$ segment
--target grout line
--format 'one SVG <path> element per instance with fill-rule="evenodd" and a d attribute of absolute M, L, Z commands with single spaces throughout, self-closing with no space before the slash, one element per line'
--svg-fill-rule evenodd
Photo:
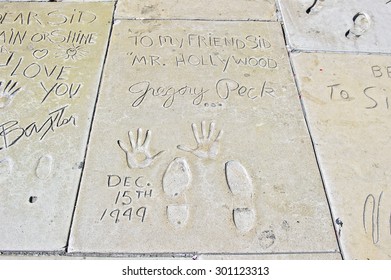
<path fill-rule="evenodd" d="M 284 24 L 283 19 L 282 13 L 281 11 L 281 7 L 279 1 L 280 0 L 276 0 L 276 12 L 277 20 L 282 24 Z"/>
<path fill-rule="evenodd" d="M 296 49 L 291 49 L 291 52 L 294 53 L 323 53 L 338 54 L 342 54 L 361 55 L 376 55 L 387 56 L 391 56 L 391 52 L 375 52 L 361 51 L 355 50 L 357 51 L 337 50 L 316 50 Z"/>
<path fill-rule="evenodd" d="M 330 199 L 327 191 L 325 182 L 324 175 L 321 168 L 320 162 L 313 137 L 311 131 L 309 123 L 305 106 L 303 101 L 301 97 L 301 92 L 299 87 L 299 83 L 297 77 L 292 58 L 292 53 L 296 53 L 296 51 L 289 48 L 287 32 L 285 29 L 285 27 L 281 11 L 279 4 L 279 1 L 277 1 L 277 15 L 279 15 L 283 35 L 287 49 L 288 58 L 291 69 L 293 75 L 295 86 L 297 90 L 298 95 L 305 123 L 310 139 L 316 162 L 319 172 L 329 210 L 334 231 L 339 251 L 343 260 L 345 259 L 337 232 L 336 226 L 334 222 L 334 215 L 332 210 L 331 205 Z"/>
<path fill-rule="evenodd" d="M 138 258 L 143 257 L 154 258 L 190 258 L 209 255 L 212 256 L 261 256 L 272 256 L 307 255 L 326 255 L 339 254 L 339 252 L 335 251 L 291 252 L 275 252 L 253 253 L 232 253 L 222 252 L 218 253 L 208 252 L 185 252 L 179 253 L 169 252 L 153 253 L 155 252 L 147 253 L 100 253 L 96 252 L 80 253 L 67 253 L 56 251 L 5 251 L 0 253 L 1 257 L 13 256 L 36 257 L 58 257 L 81 258 L 91 258 L 98 257 L 105 258 Z"/>
<path fill-rule="evenodd" d="M 106 48 L 102 65 L 99 82 L 97 90 L 97 93 L 93 110 L 91 117 L 91 120 L 87 140 L 84 156 L 84 162 L 79 181 L 78 188 L 75 200 L 74 208 L 71 217 L 71 221 L 69 230 L 66 244 L 64 248 L 66 253 L 68 253 L 68 248 L 74 221 L 75 214 L 78 201 L 80 192 L 82 179 L 83 177 L 86 164 L 86 161 L 89 144 L 91 138 L 91 134 L 94 122 L 97 105 L 99 98 L 103 77 L 105 67 L 111 39 L 112 32 L 114 27 L 114 16 L 117 4 L 117 2 L 110 2 L 114 4 L 113 9 L 112 19 L 110 25 L 107 41 Z"/>
<path fill-rule="evenodd" d="M 198 254 L 200 255 L 205 255 L 224 256 L 264 256 L 283 255 L 313 255 L 332 254 L 338 254 L 341 252 L 335 251 L 314 251 L 312 252 L 273 252 L 267 253 L 269 252 L 261 253 L 208 253 L 210 252 L 203 253 Z"/>
<path fill-rule="evenodd" d="M 147 18 L 127 17 L 116 17 L 115 20 L 134 21 L 195 21 L 216 22 L 265 22 L 263 23 L 272 22 L 278 22 L 278 19 L 262 20 L 264 19 L 210 19 L 190 18 L 161 18 Z"/>
<path fill-rule="evenodd" d="M 334 220 L 335 222 L 333 211 L 332 211 L 330 199 L 327 190 L 325 181 L 320 162 L 313 137 L 311 131 L 305 106 L 303 100 L 302 100 L 300 91 L 299 84 L 294 66 L 291 55 L 293 53 L 295 53 L 288 50 L 288 56 L 295 84 L 300 102 L 304 118 L 305 124 L 307 128 L 311 142 L 316 162 L 318 168 L 326 199 L 330 213 L 337 243 L 342 259 L 345 259 L 344 254 L 341 248 L 340 240 L 337 233 L 337 229 Z M 286 34 L 282 24 L 282 28 L 285 38 Z"/>
<path fill-rule="evenodd" d="M 285 26 L 282 15 L 279 1 L 276 1 L 277 9 L 277 14 L 279 18 L 281 25 L 283 35 L 287 49 L 288 58 L 294 80 L 295 86 L 297 90 L 298 95 L 305 123 L 310 139 L 315 158 L 321 179 L 322 184 L 328 206 L 335 235 L 339 251 L 343 260 L 345 259 L 338 236 L 336 226 L 334 222 L 334 217 L 329 196 L 327 191 L 323 173 L 320 164 L 320 162 L 313 137 L 311 131 L 308 120 L 305 106 L 303 100 L 302 100 L 300 91 L 299 84 L 294 66 L 291 55 L 292 53 L 296 53 L 296 50 L 290 49 L 288 41 L 287 31 L 285 30 Z"/>

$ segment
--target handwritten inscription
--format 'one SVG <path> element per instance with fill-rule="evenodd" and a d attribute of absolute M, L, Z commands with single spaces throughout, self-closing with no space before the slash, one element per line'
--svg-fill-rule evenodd
<path fill-rule="evenodd" d="M 217 67 L 221 67 L 224 74 L 231 65 L 241 66 L 245 66 L 249 67 L 258 68 L 277 69 L 278 65 L 277 61 L 272 58 L 268 57 L 261 57 L 249 56 L 245 57 L 232 55 L 224 56 L 217 54 L 200 55 L 188 54 L 180 54 L 175 57 L 175 64 L 177 67 L 184 66 L 196 66 Z"/>
<path fill-rule="evenodd" d="M 130 92 L 132 96 L 136 95 L 136 97 L 132 104 L 132 107 L 138 107 L 146 100 L 147 96 L 152 97 L 160 97 L 164 99 L 162 106 L 165 108 L 170 108 L 175 101 L 177 96 L 183 96 L 187 95 L 192 97 L 192 101 L 193 105 L 199 105 L 203 100 L 205 95 L 209 90 L 202 87 L 193 87 L 186 85 L 180 86 L 176 88 L 172 86 L 152 86 L 150 81 L 142 81 L 131 85 L 129 88 L 129 92 Z"/>
<path fill-rule="evenodd" d="M 264 80 L 261 84 L 263 85 L 259 88 L 249 86 L 231 79 L 220 79 L 216 84 L 216 94 L 222 99 L 228 99 L 231 95 L 235 95 L 247 98 L 252 100 L 266 96 L 272 97 L 276 97 L 274 88 L 268 86 L 268 82 Z"/>
<path fill-rule="evenodd" d="M 108 188 L 125 187 L 135 187 L 140 188 L 149 187 L 152 185 L 148 182 L 146 182 L 145 178 L 142 176 L 135 178 L 128 176 L 121 176 L 123 177 L 116 175 L 107 175 L 108 178 L 107 185 Z"/>
<path fill-rule="evenodd" d="M 76 83 L 78 84 L 73 83 L 67 84 L 69 83 L 55 83 L 46 88 L 45 84 L 43 82 L 39 82 L 43 90 L 45 95 L 41 102 L 42 103 L 45 101 L 50 94 L 58 96 L 58 97 L 65 96 L 71 99 L 77 95 L 82 86 L 82 83 Z"/>
<path fill-rule="evenodd" d="M 41 79 L 53 79 L 57 82 L 53 82 L 49 85 L 41 81 L 39 82 L 44 96 L 40 103 L 43 103 L 47 99 L 49 95 L 64 96 L 71 98 L 75 97 L 79 92 L 82 86 L 82 83 L 69 83 L 65 82 L 68 78 L 72 68 L 71 66 L 57 65 L 52 66 L 36 62 L 29 63 L 24 63 L 24 58 L 20 56 L 19 60 L 15 61 L 15 64 L 9 63 L 8 67 L 4 67 L 5 71 L 9 68 L 11 77 L 16 78 L 20 76 L 29 79 L 34 80 L 38 78 Z M 49 52 L 46 50 L 35 50 L 32 55 L 38 60 L 40 60 L 47 56 Z"/>
<path fill-rule="evenodd" d="M 174 47 L 182 49 L 187 47 L 192 48 L 228 47 L 234 49 L 248 49 L 257 50 L 268 49 L 272 47 L 272 43 L 261 35 L 247 35 L 242 37 L 234 36 L 219 36 L 211 34 L 201 34 L 189 33 L 184 36 L 162 35 L 155 35 L 151 34 L 147 35 L 142 35 L 132 34 L 127 37 L 134 46 L 140 46 L 145 48 L 158 47 Z M 133 33 L 131 29 L 129 33 Z"/>
<path fill-rule="evenodd" d="M 390 101 L 389 97 L 391 96 L 391 92 L 386 88 L 379 87 L 375 86 L 364 87 L 360 92 L 360 96 L 364 98 L 367 104 L 364 108 L 369 109 L 381 108 L 389 110 L 390 108 Z M 329 91 L 330 100 L 335 101 L 341 100 L 344 101 L 354 101 L 353 95 L 340 84 L 328 85 Z"/>
<path fill-rule="evenodd" d="M 268 96 L 273 98 L 276 97 L 276 90 L 270 86 L 268 81 L 262 81 L 261 86 L 257 88 L 257 87 L 246 85 L 233 79 L 225 78 L 217 81 L 214 89 L 210 89 L 200 86 L 195 86 L 183 85 L 175 87 L 170 85 L 165 85 L 153 86 L 150 81 L 143 81 L 132 84 L 128 89 L 132 97 L 135 96 L 132 103 L 132 107 L 138 107 L 145 102 L 147 98 L 162 98 L 162 108 L 168 108 L 172 107 L 179 96 L 190 96 L 193 105 L 200 105 L 204 100 L 207 93 L 220 100 L 227 100 L 233 96 L 237 96 L 254 100 Z"/>
<path fill-rule="evenodd" d="M 0 124 L 0 137 L 1 141 L 0 150 L 9 148 L 14 145 L 18 143 L 21 139 L 26 138 L 28 139 L 34 135 L 39 135 L 39 140 L 43 140 L 49 132 L 53 133 L 59 129 L 63 127 L 71 125 L 76 126 L 76 117 L 72 115 L 65 116 L 66 109 L 69 107 L 66 105 L 49 113 L 47 119 L 39 123 L 36 121 L 33 122 L 24 127 L 21 126 L 19 120 L 11 120 L 4 123 Z"/>
<path fill-rule="evenodd" d="M 381 192 L 377 201 L 376 200 L 374 195 L 373 194 L 369 194 L 366 198 L 364 203 L 363 212 L 363 225 L 365 233 L 367 233 L 368 229 L 368 221 L 367 223 L 368 217 L 367 218 L 368 211 L 370 214 L 370 219 L 369 217 L 371 234 L 373 244 L 377 244 L 380 240 L 380 222 L 379 224 L 380 217 L 381 199 L 382 201 L 383 192 Z"/>
<path fill-rule="evenodd" d="M 275 44 L 262 34 L 224 35 L 212 31 L 208 33 L 187 31 L 181 34 L 170 34 L 138 31 L 129 28 L 127 38 L 130 51 L 126 53 L 126 63 L 131 67 L 163 68 L 168 67 L 180 68 L 186 70 L 193 68 L 198 71 L 202 69 L 208 71 L 215 69 L 223 74 L 244 70 L 253 73 L 257 70 L 268 71 L 278 71 L 281 57 L 276 57 L 272 51 Z M 129 85 L 128 90 L 131 100 L 131 106 L 137 108 L 150 99 L 161 99 L 161 107 L 168 109 L 187 98 L 193 106 L 206 105 L 204 106 L 219 104 L 223 101 L 232 100 L 234 96 L 254 100 L 258 100 L 264 97 L 278 98 L 278 90 L 272 86 L 275 82 L 270 78 L 260 78 L 256 83 L 248 81 L 249 74 L 245 72 L 243 81 L 224 76 L 221 79 L 217 78 L 214 85 L 206 85 L 201 81 L 197 83 L 158 83 L 147 79 L 135 81 Z"/>
<path fill-rule="evenodd" d="M 122 211 L 118 208 L 111 210 L 105 209 L 100 219 L 102 221 L 105 217 L 105 216 L 109 217 L 113 219 L 115 223 L 119 222 L 121 217 L 126 217 L 125 219 L 129 220 L 127 221 L 132 221 L 132 217 L 134 220 L 134 216 L 135 216 L 140 219 L 141 222 L 145 222 L 144 221 L 146 215 L 146 211 L 147 211 L 146 207 L 141 207 L 137 209 L 134 209 L 131 207 L 123 211 Z M 133 210 L 135 210 L 134 213 L 133 215 Z"/>
<path fill-rule="evenodd" d="M 94 12 L 74 9 L 72 12 L 65 12 L 59 9 L 55 9 L 46 13 L 42 12 L 26 11 L 18 12 L 12 11 L 4 11 L 0 12 L 0 25 L 7 24 L 16 24 L 28 26 L 31 25 L 35 25 L 44 26 L 48 25 L 53 26 L 65 25 L 80 24 L 88 24 L 93 23 L 97 18 Z"/>
<path fill-rule="evenodd" d="M 250 34 L 242 36 L 222 36 L 211 32 L 206 34 L 190 33 L 182 35 L 174 35 L 146 33 L 130 30 L 128 38 L 132 51 L 127 53 L 130 66 L 165 67 L 169 65 L 180 68 L 192 67 L 215 68 L 225 73 L 238 67 L 256 68 L 270 70 L 278 69 L 279 65 L 277 58 L 271 57 L 270 50 L 274 46 L 268 39 L 261 35 L 256 35 Z M 165 48 L 171 52 L 148 54 L 142 53 L 143 49 L 154 49 L 160 49 Z M 240 50 L 249 50 L 248 54 L 243 54 Z M 207 50 L 207 53 L 200 53 L 200 50 Z M 227 52 L 231 52 L 236 51 L 235 55 Z M 137 53 L 134 48 L 139 50 Z M 226 51 L 222 52 L 223 48 Z"/>
<path fill-rule="evenodd" d="M 97 33 L 93 32 L 85 32 L 73 30 L 69 31 L 60 29 L 58 29 L 48 32 L 38 32 L 30 33 L 27 31 L 17 31 L 12 28 L 10 30 L 6 30 L 0 31 L 0 43 L 4 44 L 15 45 L 21 45 L 26 42 L 38 43 L 41 42 L 56 44 L 67 43 L 85 45 L 91 45 L 96 43 Z"/>
<path fill-rule="evenodd" d="M 113 198 L 113 203 L 111 206 L 104 209 L 99 219 L 101 221 L 108 219 L 116 224 L 122 221 L 132 222 L 133 221 L 143 223 L 146 219 L 148 210 L 146 206 L 141 204 L 147 199 L 152 198 L 153 194 L 152 184 L 143 176 L 134 177 L 128 176 L 121 176 L 113 174 L 107 176 L 107 188 L 116 192 Z"/>
<path fill-rule="evenodd" d="M 185 67 L 189 66 L 198 67 L 219 67 L 224 74 L 231 66 L 238 66 L 242 67 L 245 66 L 253 68 L 274 69 L 278 68 L 278 64 L 275 59 L 268 57 L 245 56 L 229 55 L 222 55 L 218 53 L 209 54 L 205 55 L 187 54 L 182 53 L 174 56 L 173 60 L 165 63 L 160 55 L 149 55 L 135 54 L 134 52 L 126 53 L 130 58 L 130 65 L 135 66 L 139 65 L 146 66 L 167 66 L 167 63 L 171 63 L 177 67 Z"/>
<path fill-rule="evenodd" d="M 391 78 L 391 66 L 383 66 L 375 65 L 371 67 L 371 70 L 373 77 L 378 78 L 384 77 L 389 78 Z"/>
<path fill-rule="evenodd" d="M 365 109 L 376 109 L 381 108 L 389 110 L 390 108 L 390 102 L 391 92 L 388 87 L 380 87 L 375 84 L 363 87 L 358 91 L 352 91 L 348 89 L 343 85 L 339 83 L 327 85 L 330 102 L 331 101 L 354 101 L 356 97 L 362 97 L 366 102 Z M 375 65 L 370 67 L 370 72 L 373 78 L 377 79 L 387 79 L 391 78 L 391 66 L 383 66 Z"/>
<path fill-rule="evenodd" d="M 23 65 L 24 58 L 22 56 L 16 63 L 10 72 L 10 76 L 18 76 L 22 75 L 24 77 L 28 79 L 34 79 L 38 77 L 42 77 L 43 76 L 49 78 L 53 77 L 56 80 L 62 80 L 67 79 L 67 75 L 69 74 L 69 69 L 72 67 L 66 66 L 59 66 L 57 65 L 53 66 L 49 66 L 45 64 L 41 64 L 36 62 L 31 63 L 27 63 L 27 65 Z"/>
<path fill-rule="evenodd" d="M 56 9 L 25 9 L 21 11 L 3 9 L 0 13 L 0 73 L 2 77 L 0 84 L 0 110 L 15 109 L 15 105 L 25 101 L 26 94 L 33 95 L 37 102 L 30 105 L 38 112 L 42 111 L 40 105 L 45 104 L 44 110 L 49 113 L 45 116 L 31 120 L 26 124 L 24 120 L 10 117 L 0 120 L 0 150 L 8 149 L 20 143 L 22 139 L 31 140 L 35 134 L 38 141 L 44 140 L 50 134 L 61 130 L 65 127 L 77 128 L 76 123 L 77 119 L 76 115 L 68 113 L 69 109 L 82 93 L 84 84 L 80 75 L 75 76 L 73 72 L 80 67 L 75 62 L 85 57 L 91 52 L 88 50 L 96 46 L 100 33 L 91 31 L 91 25 L 96 23 L 98 17 L 93 11 L 75 8 L 70 10 L 54 8 Z M 68 104 L 60 103 L 61 100 L 67 101 Z M 3 118 L 10 114 L 3 114 Z M 54 108 L 49 107 L 54 103 Z"/>

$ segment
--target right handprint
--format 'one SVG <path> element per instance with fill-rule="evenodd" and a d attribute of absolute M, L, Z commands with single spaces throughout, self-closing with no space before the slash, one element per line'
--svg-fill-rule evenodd
<path fill-rule="evenodd" d="M 197 147 L 193 149 L 182 145 L 178 145 L 177 148 L 184 151 L 193 153 L 196 156 L 203 159 L 209 158 L 210 159 L 215 159 L 219 151 L 219 142 L 223 134 L 223 130 L 220 130 L 215 139 L 214 136 L 216 130 L 215 126 L 215 122 L 211 122 L 209 126 L 209 130 L 207 134 L 205 121 L 201 121 L 201 130 L 202 136 L 200 137 L 198 132 L 197 125 L 193 123 L 192 126 L 193 134 L 197 144 Z"/>

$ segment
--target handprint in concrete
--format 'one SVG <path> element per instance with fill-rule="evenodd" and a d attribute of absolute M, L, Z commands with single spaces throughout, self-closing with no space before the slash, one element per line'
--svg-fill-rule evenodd
<path fill-rule="evenodd" d="M 209 126 L 209 130 L 207 134 L 205 121 L 201 121 L 201 138 L 199 135 L 198 129 L 196 124 L 192 123 L 192 128 L 193 134 L 197 144 L 197 147 L 193 149 L 183 145 L 178 145 L 177 148 L 186 152 L 189 152 L 200 158 L 205 159 L 209 158 L 210 159 L 215 159 L 218 154 L 219 150 L 219 142 L 223 134 L 223 130 L 220 130 L 214 139 L 214 135 L 216 131 L 215 122 L 211 122 Z"/>
<path fill-rule="evenodd" d="M 15 94 L 21 90 L 21 87 L 18 87 L 18 82 L 10 80 L 9 81 L 5 81 L 7 82 L 0 81 L 0 109 L 4 108 L 10 104 Z"/>
<path fill-rule="evenodd" d="M 133 133 L 129 130 L 128 134 L 130 145 L 130 147 L 126 145 L 120 140 L 116 141 L 119 146 L 125 153 L 128 167 L 132 169 L 142 169 L 150 166 L 158 156 L 159 156 L 165 151 L 161 151 L 156 154 L 152 156 L 150 150 L 150 146 L 151 138 L 152 134 L 150 130 L 147 130 L 146 135 L 143 142 L 142 128 L 138 128 L 137 133 L 137 139 L 134 138 Z"/>

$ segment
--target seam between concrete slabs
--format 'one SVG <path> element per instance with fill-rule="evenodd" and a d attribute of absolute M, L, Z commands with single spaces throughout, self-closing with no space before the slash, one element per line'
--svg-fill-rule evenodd
<path fill-rule="evenodd" d="M 289 61 L 295 85 L 299 99 L 306 127 L 309 134 L 314 155 L 319 172 L 328 207 L 332 224 L 334 229 L 335 237 L 338 247 L 340 253 L 343 260 L 345 259 L 343 250 L 342 252 L 340 241 L 337 232 L 336 226 L 334 222 L 334 215 L 332 210 L 330 201 L 328 193 L 326 187 L 324 177 L 316 149 L 313 137 L 311 131 L 311 129 L 308 122 L 306 109 L 302 100 L 298 81 L 291 55 L 293 53 L 302 53 L 299 51 L 295 51 L 290 48 L 288 44 L 289 40 L 287 36 L 287 30 L 285 30 L 285 24 L 282 16 L 281 9 L 279 1 L 276 1 L 277 13 L 278 18 L 280 22 L 284 38 Z"/>
<path fill-rule="evenodd" d="M 84 162 L 79 181 L 78 186 L 77 195 L 76 193 L 75 203 L 71 218 L 71 222 L 65 247 L 65 252 L 68 252 L 68 248 L 74 221 L 75 213 L 78 201 L 81 185 L 82 180 L 86 164 L 86 158 L 90 141 L 92 129 L 94 124 L 95 114 L 100 92 L 104 70 L 105 69 L 107 56 L 111 40 L 112 31 L 114 26 L 114 16 L 116 8 L 117 2 L 113 2 L 113 9 L 111 23 L 109 30 L 107 43 L 102 66 L 99 80 L 99 84 L 97 90 L 97 95 L 95 101 L 94 107 L 91 118 L 91 122 L 88 134 L 86 147 L 84 155 Z"/>
<path fill-rule="evenodd" d="M 297 78 L 295 69 L 292 60 L 291 56 L 291 52 L 288 51 L 289 61 L 290 62 L 291 66 L 298 95 L 302 109 L 303 115 L 307 129 L 308 131 L 312 146 L 314 155 L 316 160 L 324 191 L 330 214 L 331 220 L 334 230 L 335 236 L 339 250 L 341 253 L 343 259 L 345 259 L 344 254 L 344 253 L 341 248 L 340 240 L 338 235 L 336 226 L 334 222 L 335 220 L 335 216 L 332 210 L 331 204 L 326 186 L 322 169 L 319 159 L 318 153 L 316 149 L 315 143 L 312 135 L 307 116 L 307 114 L 305 106 L 302 100 L 301 92 L 299 88 L 299 84 Z"/>

